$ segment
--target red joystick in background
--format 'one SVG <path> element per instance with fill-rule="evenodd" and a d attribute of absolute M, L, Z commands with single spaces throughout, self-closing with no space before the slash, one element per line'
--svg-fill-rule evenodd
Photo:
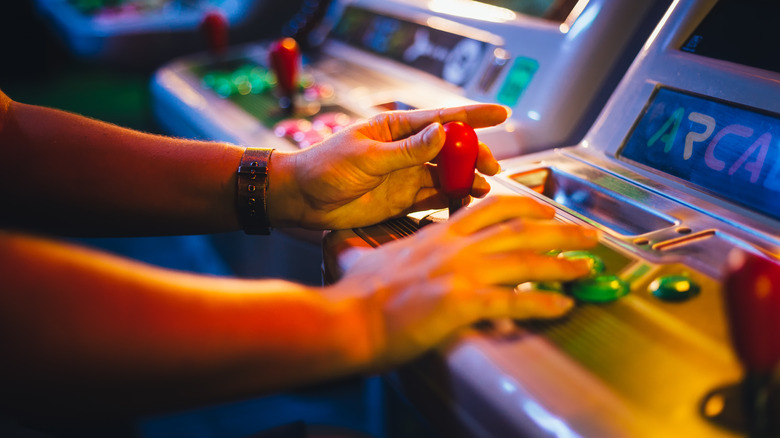
<path fill-rule="evenodd" d="M 729 256 L 728 270 L 725 280 L 725 303 L 733 346 L 745 369 L 743 385 L 743 405 L 751 437 L 765 436 L 769 435 L 768 413 L 770 386 L 773 372 L 780 360 L 780 264 L 765 257 L 735 249 Z"/>
<path fill-rule="evenodd" d="M 444 145 L 434 161 L 437 165 L 437 174 L 443 191 L 450 201 L 449 211 L 451 215 L 466 203 L 470 194 L 474 179 L 479 143 L 475 131 L 468 125 L 462 122 L 450 122 L 444 124 L 445 140 Z"/>
<path fill-rule="evenodd" d="M 283 102 L 282 106 L 287 108 L 292 112 L 295 94 L 298 83 L 298 70 L 300 62 L 300 54 L 299 47 L 295 39 L 287 37 L 273 42 L 270 46 L 269 51 L 269 63 L 277 78 L 278 84 L 281 90 L 283 96 L 289 102 Z"/>
<path fill-rule="evenodd" d="M 780 265 L 764 257 L 736 250 L 729 256 L 729 271 L 725 282 L 726 305 L 733 345 L 739 358 L 748 371 L 760 373 L 771 373 L 780 359 Z"/>
<path fill-rule="evenodd" d="M 208 46 L 210 52 L 216 56 L 220 56 L 224 54 L 228 46 L 228 33 L 229 23 L 225 16 L 220 11 L 211 11 L 206 13 L 201 23 L 201 28 L 205 34 Z"/>

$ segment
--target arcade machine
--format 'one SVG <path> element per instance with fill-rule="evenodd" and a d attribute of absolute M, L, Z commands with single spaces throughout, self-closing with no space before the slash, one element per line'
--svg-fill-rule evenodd
<path fill-rule="evenodd" d="M 152 83 L 154 106 L 160 124 L 170 133 L 181 136 L 221 140 L 251 146 L 292 150 L 313 144 L 347 124 L 385 110 L 448 106 L 480 102 L 497 102 L 513 108 L 511 121 L 479 134 L 497 157 L 507 157 L 579 140 L 658 19 L 669 1 L 595 0 L 499 1 L 340 0 L 332 2 L 321 24 L 295 38 L 304 52 L 299 67 L 292 98 L 276 84 L 290 83 L 289 73 L 274 71 L 269 60 L 272 41 L 234 47 L 221 56 L 208 53 L 178 59 L 159 68 Z M 301 255 L 320 271 L 320 235 L 307 250 L 299 248 L 294 263 L 302 263 Z M 285 248 L 269 246 L 276 256 L 264 258 L 271 264 Z"/>
<path fill-rule="evenodd" d="M 280 112 L 274 94 L 276 76 L 268 62 L 269 41 L 235 48 L 218 61 L 208 54 L 176 60 L 160 69 L 152 83 L 160 121 L 172 133 L 238 142 L 242 144 L 294 148 L 310 145 L 342 124 L 385 110 L 443 106 L 486 101 L 504 104 L 513 109 L 511 122 L 483 134 L 492 143 L 494 154 L 504 158 L 539 149 L 575 142 L 583 135 L 668 2 L 658 1 L 614 1 L 604 0 L 488 1 L 335 0 L 322 24 L 311 33 L 296 39 L 306 49 L 298 87 L 302 90 L 298 114 Z"/>
<path fill-rule="evenodd" d="M 287 2 L 281 6 L 262 0 L 36 0 L 36 8 L 40 16 L 50 23 L 63 40 L 70 52 L 80 59 L 129 67 L 155 67 L 175 57 L 204 50 L 209 46 L 225 44 L 228 34 L 233 41 L 247 41 L 269 36 L 268 29 L 276 29 L 270 18 L 277 19 L 279 15 L 292 15 L 295 6 L 301 2 Z"/>
<path fill-rule="evenodd" d="M 603 237 L 595 250 L 549 256 L 591 258 L 594 268 L 590 277 L 570 283 L 527 283 L 516 287 L 570 294 L 578 303 L 569 316 L 557 321 L 514 323 L 510 330 L 494 330 L 507 322 L 475 327 L 451 344 L 388 377 L 396 387 L 447 436 L 488 437 L 524 436 L 607 437 L 685 436 L 694 437 L 777 436 L 780 432 L 780 407 L 776 382 L 780 345 L 780 203 L 780 85 L 780 72 L 772 21 L 780 11 L 777 2 L 724 0 L 674 1 L 585 138 L 576 145 L 503 160 L 502 171 L 492 182 L 495 193 L 529 196 L 556 208 L 558 220 L 598 229 Z M 401 226 L 380 226 L 331 233 L 326 238 L 326 250 L 334 251 L 330 270 L 339 275 L 338 243 L 360 236 L 367 247 L 410 234 Z"/>

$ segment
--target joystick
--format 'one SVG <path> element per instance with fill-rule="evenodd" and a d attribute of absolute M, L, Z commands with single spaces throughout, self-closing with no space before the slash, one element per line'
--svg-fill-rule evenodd
<path fill-rule="evenodd" d="M 434 161 L 437 165 L 437 173 L 443 192 L 449 199 L 449 214 L 451 215 L 468 202 L 469 196 L 474 179 L 474 175 L 479 146 L 478 138 L 474 130 L 467 124 L 460 122 L 450 122 L 444 124 L 445 140 L 444 145 Z"/>
<path fill-rule="evenodd" d="M 733 347 L 744 368 L 745 374 L 742 384 L 742 403 L 750 437 L 769 437 L 770 429 L 768 408 L 771 378 L 780 358 L 780 264 L 765 257 L 736 250 L 729 255 L 728 270 L 724 285 L 726 309 Z"/>
<path fill-rule="evenodd" d="M 201 23 L 201 28 L 205 35 L 209 51 L 215 56 L 222 56 L 227 49 L 228 43 L 228 21 L 224 15 L 218 11 L 211 11 L 206 13 Z"/>
<path fill-rule="evenodd" d="M 295 39 L 288 37 L 273 42 L 269 49 L 269 64 L 277 78 L 278 85 L 282 95 L 280 102 L 280 106 L 285 109 L 290 114 L 294 113 L 295 96 L 298 84 L 298 71 L 300 60 L 300 53 L 298 44 Z"/>

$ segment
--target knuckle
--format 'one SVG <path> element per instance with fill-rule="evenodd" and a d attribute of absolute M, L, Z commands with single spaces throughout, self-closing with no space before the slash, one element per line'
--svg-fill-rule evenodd
<path fill-rule="evenodd" d="M 399 143 L 399 148 L 402 154 L 407 158 L 411 159 L 415 159 L 416 155 L 415 153 L 418 149 L 415 144 L 415 137 L 408 137 L 404 139 Z"/>
<path fill-rule="evenodd" d="M 456 108 L 440 108 L 438 113 L 439 117 L 442 122 L 455 121 L 462 121 L 467 122 L 468 117 L 468 113 L 464 107 L 458 107 Z"/>
<path fill-rule="evenodd" d="M 502 227 L 512 234 L 516 234 L 526 230 L 526 222 L 521 218 L 516 218 L 508 220 L 502 223 Z"/>

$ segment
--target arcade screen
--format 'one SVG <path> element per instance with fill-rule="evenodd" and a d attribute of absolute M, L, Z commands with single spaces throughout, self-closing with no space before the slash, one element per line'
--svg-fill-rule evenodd
<path fill-rule="evenodd" d="M 778 47 L 777 21 L 780 16 L 780 2 L 776 0 L 721 0 L 716 4 L 705 18 L 684 42 L 680 50 L 709 57 L 772 71 L 780 72 L 780 57 L 777 52 Z"/>
<path fill-rule="evenodd" d="M 108 14 L 115 14 L 133 12 L 137 13 L 162 9 L 169 4 L 180 3 L 180 1 L 168 0 L 69 0 L 69 2 L 75 8 L 85 14 L 90 15 L 101 13 Z"/>
<path fill-rule="evenodd" d="M 403 19 L 382 14 L 362 8 L 350 6 L 346 8 L 340 20 L 332 32 L 332 38 L 348 44 L 400 62 L 417 69 L 434 75 L 456 85 L 462 85 L 473 76 L 482 61 L 487 48 L 487 43 L 458 34 L 430 27 Z"/>
<path fill-rule="evenodd" d="M 672 175 L 718 196 L 776 219 L 780 219 L 780 123 L 780 115 L 663 87 L 659 87 L 650 100 L 624 145 L 618 153 L 619 157 Z"/>
<path fill-rule="evenodd" d="M 547 19 L 558 22 L 563 22 L 579 0 L 478 0 L 479 2 L 501 7 L 527 15 Z"/>

